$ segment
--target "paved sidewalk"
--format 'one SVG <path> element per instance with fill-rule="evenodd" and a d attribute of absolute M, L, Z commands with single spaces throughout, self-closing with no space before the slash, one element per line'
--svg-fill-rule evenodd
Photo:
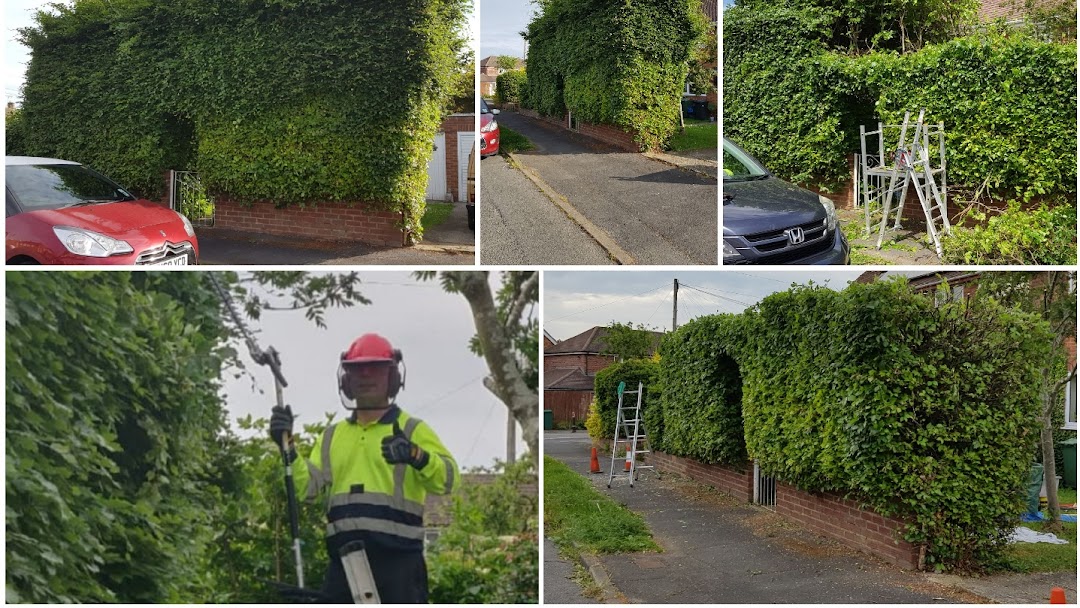
<path fill-rule="evenodd" d="M 544 562 L 543 566 L 544 584 L 544 604 L 592 604 L 599 603 L 594 599 L 584 596 L 578 583 L 573 579 L 574 563 L 560 556 L 556 546 L 550 539 L 544 538 Z"/>
<path fill-rule="evenodd" d="M 998 601 L 1013 603 L 1045 603 L 1051 585 L 1066 586 L 1070 601 L 1075 601 L 1075 573 L 1013 580 L 1008 595 L 1000 594 L 987 584 L 980 588 L 918 572 L 905 571 L 810 532 L 762 508 L 747 505 L 694 482 L 672 475 L 644 471 L 633 489 L 617 478 L 609 491 L 606 486 L 610 455 L 599 455 L 603 474 L 588 475 L 590 439 L 586 433 L 544 432 L 544 452 L 588 477 L 599 490 L 643 516 L 664 552 L 598 556 L 612 584 L 629 602 L 636 603 L 984 603 Z"/>
<path fill-rule="evenodd" d="M 499 122 L 528 138 L 536 149 L 513 154 L 515 159 L 522 164 L 526 173 L 535 173 L 557 197 L 563 198 L 572 209 L 569 214 L 578 213 L 602 233 L 598 241 L 609 236 L 615 247 L 605 246 L 609 251 L 620 250 L 628 253 L 631 259 L 619 262 L 641 264 L 717 264 L 718 183 L 715 179 L 648 158 L 642 154 L 619 151 L 575 134 L 513 112 L 502 112 L 498 118 Z"/>

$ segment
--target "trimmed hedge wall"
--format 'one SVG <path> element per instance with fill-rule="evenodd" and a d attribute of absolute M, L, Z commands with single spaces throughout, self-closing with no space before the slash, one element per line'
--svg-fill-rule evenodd
<path fill-rule="evenodd" d="M 568 110 L 579 119 L 595 123 L 607 123 L 636 131 L 638 142 L 645 148 L 659 148 L 671 137 L 679 123 L 680 100 L 693 50 L 706 29 L 699 0 L 550 0 L 542 3 L 542 12 L 528 26 L 526 36 L 530 44 L 524 105 L 548 116 L 563 117 Z"/>
<path fill-rule="evenodd" d="M 882 51 L 856 57 L 828 51 L 830 14 L 824 10 L 750 9 L 735 7 L 724 12 L 725 135 L 739 143 L 783 179 L 829 190 L 850 178 L 846 155 L 859 151 L 859 124 L 874 128 L 879 119 L 888 124 L 899 124 L 905 110 L 927 109 L 928 122 L 945 122 L 950 183 L 975 188 L 986 180 L 992 191 L 1026 200 L 1039 195 L 1076 195 L 1075 115 L 1076 111 L 1076 44 L 1044 43 L 1017 32 L 1004 36 L 992 32 L 949 41 L 904 55 Z"/>
<path fill-rule="evenodd" d="M 190 0 L 162 2 L 82 0 L 56 14 L 37 13 L 37 26 L 20 32 L 32 54 L 24 94 L 25 153 L 81 160 L 148 196 L 161 194 L 163 171 L 172 168 L 197 168 L 209 188 L 238 200 L 269 199 L 281 204 L 327 201 L 360 201 L 405 214 L 405 227 L 419 234 L 431 144 L 452 88 L 467 0 L 407 0 L 379 3 L 318 0 Z"/>
<path fill-rule="evenodd" d="M 501 74 L 496 77 L 496 83 L 495 98 L 498 103 L 520 103 L 527 83 L 527 76 L 525 70 L 511 70 Z"/>
<path fill-rule="evenodd" d="M 662 358 L 662 450 L 710 462 L 738 462 L 744 434 L 746 454 L 758 460 L 765 472 L 808 491 L 833 491 L 865 502 L 880 514 L 908 519 L 905 540 L 926 546 L 927 568 L 977 568 L 993 560 L 1022 510 L 1023 492 L 1037 433 L 1037 366 L 1051 342 L 1050 330 L 1041 320 L 982 299 L 935 307 L 933 298 L 913 293 L 903 281 L 852 285 L 842 293 L 818 287 L 800 287 L 765 298 L 756 308 L 739 316 L 707 317 L 688 323 L 666 342 Z M 741 374 L 741 421 L 737 418 L 737 384 Z"/>

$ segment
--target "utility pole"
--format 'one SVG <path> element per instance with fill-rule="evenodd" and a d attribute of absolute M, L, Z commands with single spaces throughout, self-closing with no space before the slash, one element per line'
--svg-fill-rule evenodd
<path fill-rule="evenodd" d="M 679 286 L 677 278 L 674 279 L 673 311 L 672 332 L 674 332 L 677 328 L 677 297 Z"/>

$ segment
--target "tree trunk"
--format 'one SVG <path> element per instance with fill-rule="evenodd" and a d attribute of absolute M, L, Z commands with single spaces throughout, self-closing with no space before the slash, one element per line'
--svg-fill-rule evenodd
<path fill-rule="evenodd" d="M 1042 453 L 1042 461 L 1047 498 L 1048 520 L 1045 526 L 1046 531 L 1057 531 L 1061 530 L 1060 513 L 1060 506 L 1058 497 L 1056 477 L 1055 448 L 1053 434 L 1052 412 L 1058 405 L 1057 379 L 1048 376 L 1043 378 L 1043 385 L 1040 394 L 1042 405 L 1042 413 L 1040 429 L 1040 445 Z M 1048 370 L 1053 368 L 1048 366 Z"/>
<path fill-rule="evenodd" d="M 470 304 L 483 354 L 491 375 L 483 382 L 507 407 L 522 429 L 523 438 L 531 452 L 530 457 L 534 462 L 538 459 L 539 401 L 537 389 L 527 386 L 515 360 L 511 338 L 501 324 L 488 281 L 488 273 L 480 271 L 455 273 L 461 292 Z"/>

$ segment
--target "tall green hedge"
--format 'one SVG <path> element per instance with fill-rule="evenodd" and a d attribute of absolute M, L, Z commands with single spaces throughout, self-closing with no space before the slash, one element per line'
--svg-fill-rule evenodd
<path fill-rule="evenodd" d="M 527 83 L 527 76 L 525 70 L 509 70 L 497 76 L 495 96 L 497 102 L 502 103 L 520 103 Z"/>
<path fill-rule="evenodd" d="M 551 0 L 542 3 L 542 12 L 529 24 L 526 34 L 530 44 L 528 60 L 528 86 L 523 99 L 524 105 L 546 115 L 562 117 L 568 110 L 577 118 L 596 123 L 608 123 L 636 131 L 638 142 L 645 148 L 660 148 L 673 134 L 679 123 L 680 101 L 692 53 L 706 26 L 699 0 Z"/>
<path fill-rule="evenodd" d="M 168 2 L 79 0 L 56 14 L 38 13 L 36 27 L 21 30 L 22 40 L 32 51 L 23 98 L 27 153 L 68 158 L 91 164 L 124 184 L 151 196 L 161 193 L 163 172 L 169 168 L 198 169 L 211 190 L 241 200 L 267 199 L 283 204 L 329 201 L 363 201 L 384 209 L 404 211 L 406 226 L 418 233 L 432 140 L 452 89 L 457 55 L 462 46 L 460 30 L 468 0 L 408 0 L 380 3 L 319 0 L 187 0 Z"/>
<path fill-rule="evenodd" d="M 1023 490 L 1038 429 L 1037 365 L 1052 342 L 1047 324 L 1034 317 L 982 299 L 936 306 L 932 297 L 913 293 L 903 281 L 850 286 L 843 292 L 804 286 L 771 296 L 743 315 L 697 319 L 666 341 L 662 361 L 664 451 L 709 462 L 739 462 L 743 450 L 768 473 L 808 491 L 833 491 L 863 502 L 878 512 L 907 520 L 906 540 L 927 546 L 927 567 L 976 568 L 991 563 L 1022 510 Z"/>
<path fill-rule="evenodd" d="M 986 182 L 994 193 L 1028 199 L 1037 195 L 1076 195 L 1075 115 L 1076 111 L 1076 44 L 1044 43 L 1017 32 L 1004 36 L 989 32 L 925 47 L 916 53 L 875 52 L 856 57 L 830 50 L 832 12 L 814 9 L 733 7 L 725 12 L 724 30 L 725 135 L 740 144 L 785 180 L 831 189 L 850 178 L 846 156 L 859 150 L 859 125 L 899 124 L 905 110 L 927 109 L 928 121 L 945 123 L 950 184 L 975 188 Z"/>

